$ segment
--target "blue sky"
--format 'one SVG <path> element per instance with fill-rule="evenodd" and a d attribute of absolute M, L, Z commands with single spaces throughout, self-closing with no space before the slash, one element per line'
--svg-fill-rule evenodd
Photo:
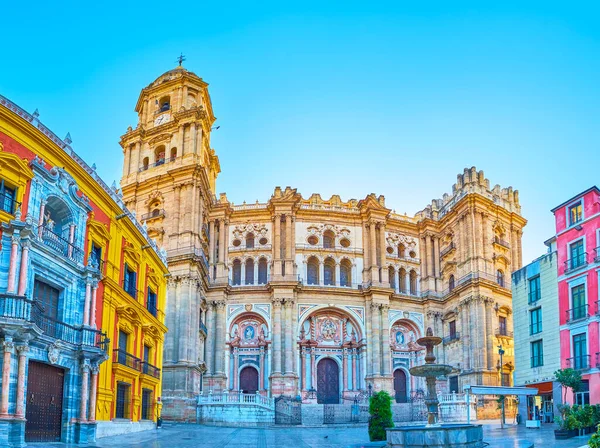
<path fill-rule="evenodd" d="M 219 129 L 213 133 L 212 143 L 220 158 L 222 170 L 217 189 L 236 203 L 269 199 L 275 185 L 296 187 L 306 197 L 318 191 L 325 199 L 336 192 L 344 199 L 361 198 L 371 192 L 385 195 L 388 207 L 412 214 L 449 190 L 464 167 L 483 169 L 493 185 L 512 186 L 519 190 L 524 216 L 530 221 L 524 233 L 524 262 L 544 252 L 543 241 L 554 233 L 551 208 L 599 181 L 600 153 L 600 28 L 596 25 L 600 7 L 591 2 L 552 3 L 510 2 L 483 8 L 478 3 L 438 2 L 256 2 L 139 2 L 67 3 L 34 1 L 21 8 L 16 1 L 3 6 L 0 93 L 31 112 L 38 107 L 41 120 L 61 137 L 70 131 L 74 147 L 109 183 L 120 178 L 122 159 L 119 137 L 137 120 L 134 108 L 140 89 L 172 66 L 181 51 L 188 57 L 184 65 L 208 82 Z"/>

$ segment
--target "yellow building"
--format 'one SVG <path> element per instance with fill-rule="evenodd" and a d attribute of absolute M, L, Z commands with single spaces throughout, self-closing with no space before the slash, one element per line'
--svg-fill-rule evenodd
<path fill-rule="evenodd" d="M 62 140 L 41 123 L 37 113 L 30 114 L 0 95 L 0 337 L 2 378 L 10 378 L 0 384 L 0 446 L 23 446 L 27 442 L 89 442 L 99 437 L 126 430 L 151 428 L 160 409 L 162 358 L 167 277 L 166 256 L 125 206 L 118 190 L 108 187 L 72 149 L 70 136 Z"/>

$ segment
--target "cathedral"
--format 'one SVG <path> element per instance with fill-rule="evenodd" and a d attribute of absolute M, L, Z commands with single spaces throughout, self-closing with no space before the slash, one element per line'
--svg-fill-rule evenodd
<path fill-rule="evenodd" d="M 424 349 L 415 342 L 429 327 L 444 340 L 435 350 L 439 361 L 455 368 L 441 383 L 442 390 L 460 392 L 465 384 L 511 385 L 514 366 L 510 272 L 522 267 L 521 236 L 526 220 L 522 217 L 517 190 L 492 186 L 482 171 L 470 168 L 459 174 L 451 190 L 412 217 L 393 213 L 382 195 L 368 194 L 361 199 L 323 198 L 317 193 L 306 197 L 293 188 L 275 187 L 272 196 L 263 202 L 232 204 L 224 193 L 215 194 L 220 161 L 209 140 L 215 119 L 206 81 L 179 65 L 143 88 L 135 108 L 140 121 L 120 138 L 125 158 L 121 183 L 124 202 L 167 254 L 169 269 L 163 373 L 163 417 L 170 419 L 195 422 L 198 394 L 227 392 L 297 397 L 304 403 L 342 404 L 379 390 L 389 390 L 397 403 L 407 402 L 424 384 L 409 374 L 409 367 L 423 363 Z M 498 347 L 504 350 L 501 364 Z"/>

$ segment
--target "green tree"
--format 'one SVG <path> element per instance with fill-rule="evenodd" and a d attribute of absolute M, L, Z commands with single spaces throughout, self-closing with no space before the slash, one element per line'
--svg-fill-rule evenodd
<path fill-rule="evenodd" d="M 391 396 L 385 391 L 381 391 L 371 395 L 369 402 L 369 411 L 370 415 L 368 431 L 369 431 L 369 436 L 371 441 L 382 441 L 386 440 L 386 428 L 393 428 L 394 426 L 392 418 L 391 401 L 392 402 Z"/>
<path fill-rule="evenodd" d="M 567 368 L 565 369 L 561 369 L 554 372 L 557 381 L 563 386 L 564 394 L 563 403 L 566 403 L 566 399 L 567 389 L 571 387 L 573 394 L 580 390 L 582 378 L 581 374 L 577 371 L 571 368 Z"/>

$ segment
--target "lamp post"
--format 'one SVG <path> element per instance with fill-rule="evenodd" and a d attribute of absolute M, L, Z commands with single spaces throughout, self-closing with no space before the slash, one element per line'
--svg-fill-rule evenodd
<path fill-rule="evenodd" d="M 498 367 L 500 374 L 500 385 L 504 387 L 503 374 L 503 356 L 505 352 L 503 349 L 502 345 L 498 345 L 498 351 L 500 358 L 499 366 Z M 503 393 L 501 396 L 501 428 L 504 429 L 505 419 L 505 397 Z"/>

